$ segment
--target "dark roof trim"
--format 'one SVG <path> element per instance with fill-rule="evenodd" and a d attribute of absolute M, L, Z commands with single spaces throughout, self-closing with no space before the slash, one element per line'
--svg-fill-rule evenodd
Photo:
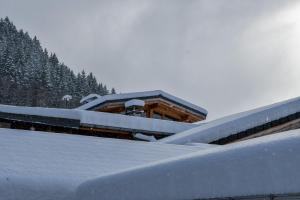
<path fill-rule="evenodd" d="M 31 123 L 35 123 L 48 125 L 52 126 L 59 127 L 73 128 L 78 129 L 80 125 L 80 121 L 79 120 L 63 118 L 52 117 L 40 116 L 36 115 L 18 114 L 10 113 L 0 112 L 0 119 L 2 119 L 14 121 L 19 121 Z"/>
<path fill-rule="evenodd" d="M 174 134 L 176 134 L 172 132 L 168 132 L 158 131 L 160 132 L 155 131 L 151 131 L 139 129 L 135 129 L 119 127 L 105 126 L 98 125 L 86 124 L 81 124 L 81 127 L 88 128 L 94 128 L 105 129 L 109 130 L 122 131 L 130 133 L 140 133 L 145 134 L 156 135 L 169 136 Z"/>
<path fill-rule="evenodd" d="M 212 198 L 198 199 L 201 200 L 251 200 L 249 199 L 256 200 L 282 200 L 286 199 L 295 200 L 300 199 L 300 193 L 290 193 L 286 194 L 274 193 L 272 194 L 262 195 L 258 195 L 240 196 L 224 197 L 216 198 Z"/>
<path fill-rule="evenodd" d="M 260 125 L 246 130 L 229 136 L 224 138 L 219 139 L 212 142 L 209 143 L 211 144 L 217 144 L 222 145 L 238 140 L 255 134 L 260 132 L 286 123 L 300 118 L 300 112 L 298 112 L 288 116 Z"/>

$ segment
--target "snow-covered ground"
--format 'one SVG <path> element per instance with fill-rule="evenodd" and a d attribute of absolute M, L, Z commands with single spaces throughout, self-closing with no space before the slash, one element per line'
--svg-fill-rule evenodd
<path fill-rule="evenodd" d="M 102 138 L 41 132 L 28 131 L 8 129 L 0 129 L 0 200 L 20 200 L 50 200 L 70 199 L 77 186 L 88 180 L 103 176 L 107 174 L 172 157 L 191 153 L 203 148 L 175 145 L 163 145 L 154 143 Z"/>

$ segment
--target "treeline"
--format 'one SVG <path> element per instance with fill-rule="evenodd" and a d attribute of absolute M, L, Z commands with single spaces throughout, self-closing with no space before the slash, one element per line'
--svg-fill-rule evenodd
<path fill-rule="evenodd" d="M 78 106 L 81 98 L 91 93 L 96 93 L 101 95 L 105 95 L 111 93 L 115 93 L 114 89 L 109 90 L 104 84 L 98 82 L 92 73 L 87 74 L 83 71 L 75 75 L 71 69 L 59 61 L 57 57 L 53 52 L 49 54 L 47 50 L 42 48 L 40 42 L 36 37 L 31 38 L 28 33 L 17 29 L 9 19 L 0 19 L 0 104 L 22 105 L 31 106 L 56 107 L 65 107 L 65 103 L 61 98 L 66 95 L 71 95 L 72 99 L 69 103 L 70 108 Z"/>

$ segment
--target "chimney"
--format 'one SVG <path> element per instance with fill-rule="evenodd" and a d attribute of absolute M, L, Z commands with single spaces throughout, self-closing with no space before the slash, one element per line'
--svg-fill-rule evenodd
<path fill-rule="evenodd" d="M 126 115 L 137 116 L 144 117 L 144 110 L 145 102 L 143 100 L 133 99 L 131 100 L 130 100 L 126 102 L 125 103 L 125 111 L 126 109 L 125 113 Z"/>

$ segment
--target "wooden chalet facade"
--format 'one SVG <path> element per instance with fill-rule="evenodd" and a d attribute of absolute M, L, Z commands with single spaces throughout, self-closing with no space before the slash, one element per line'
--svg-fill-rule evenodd
<path fill-rule="evenodd" d="M 200 107 L 192 104 L 184 100 L 178 98 L 162 91 L 157 90 L 157 91 L 142 92 L 121 94 L 106 95 L 97 99 L 87 103 L 79 107 L 78 109 L 89 110 L 101 112 L 115 113 L 120 114 L 126 114 L 126 108 L 125 106 L 126 102 L 133 100 L 139 100 L 144 102 L 143 109 L 142 107 L 143 112 L 142 117 L 152 118 L 182 122 L 192 123 L 200 121 L 205 120 L 207 115 L 207 111 Z"/>

